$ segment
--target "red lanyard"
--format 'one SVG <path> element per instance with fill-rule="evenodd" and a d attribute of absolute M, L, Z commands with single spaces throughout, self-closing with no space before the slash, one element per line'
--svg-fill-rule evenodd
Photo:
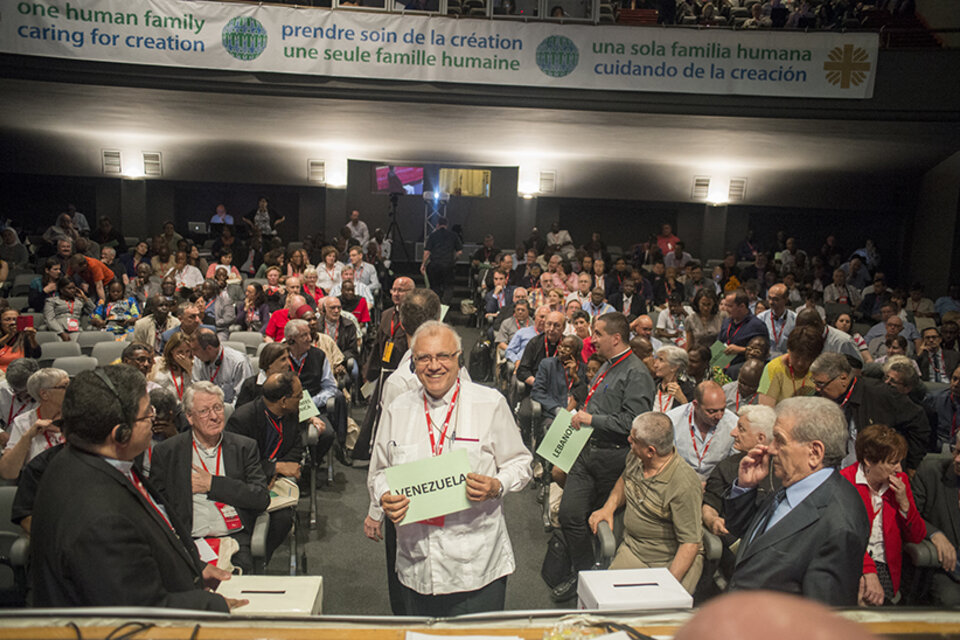
<path fill-rule="evenodd" d="M 584 403 L 584 408 L 588 405 L 596 390 L 600 384 L 609 372 L 611 370 L 626 359 L 632 354 L 632 351 L 628 350 L 615 362 L 611 364 L 609 368 L 599 375 L 594 383 L 591 387 Z"/>
<path fill-rule="evenodd" d="M 806 380 L 806 376 L 802 379 L 800 387 L 798 389 L 796 385 L 796 380 L 792 363 L 789 359 L 789 353 L 785 358 L 787 361 L 791 382 L 793 389 L 793 396 L 796 396 L 799 390 L 802 390 L 805 386 Z"/>
<path fill-rule="evenodd" d="M 293 356 L 288 356 L 288 363 L 292 371 L 296 373 L 298 377 L 301 375 L 303 367 L 305 366 L 306 358 L 305 355 L 303 359 L 300 364 L 298 369 L 294 369 L 294 360 Z"/>
<path fill-rule="evenodd" d="M 174 529 L 171 523 L 164 514 L 158 507 L 132 468 L 130 471 L 130 478 L 133 485 L 145 499 L 158 515 L 167 525 L 172 530 Z"/>
<path fill-rule="evenodd" d="M 270 414 L 265 409 L 265 414 L 275 430 L 278 432 L 279 440 L 275 448 L 269 457 L 270 460 L 274 460 L 282 444 L 283 440 L 283 435 L 282 426 L 276 422 Z"/>
<path fill-rule="evenodd" d="M 72 315 L 74 311 L 75 299 L 69 302 L 69 314 Z"/>
<path fill-rule="evenodd" d="M 853 391 L 856 385 L 857 379 L 858 378 L 854 378 L 849 390 L 846 394 L 840 405 L 841 408 L 845 407 L 846 404 L 850 398 Z"/>
<path fill-rule="evenodd" d="M 745 320 L 737 327 L 733 334 L 731 339 L 730 331 L 734 323 L 731 319 L 730 325 L 729 323 L 726 334 L 726 341 L 728 345 L 732 338 L 735 338 L 740 329 L 746 324 Z"/>
<path fill-rule="evenodd" d="M 391 316 L 390 331 L 390 338 L 393 339 L 395 334 L 396 328 L 402 328 L 402 321 L 397 321 L 395 326 L 395 321 L 397 320 L 398 312 L 396 312 Z"/>
<path fill-rule="evenodd" d="M 736 400 L 735 411 L 739 413 L 740 397 L 739 385 L 736 392 Z M 755 393 L 746 401 L 746 405 L 750 405 L 753 400 L 757 397 L 757 393 Z"/>
<path fill-rule="evenodd" d="M 11 399 L 11 404 L 10 409 L 8 414 L 7 427 L 9 429 L 13 419 L 20 415 L 23 410 L 29 403 L 29 401 L 25 401 L 14 413 L 14 406 L 16 401 L 16 397 L 14 395 Z M 39 418 L 39 412 L 38 415 Z"/>
<path fill-rule="evenodd" d="M 216 368 L 210 378 L 209 381 L 213 383 L 219 372 L 222 366 L 224 356 L 224 352 L 222 347 L 217 361 L 218 363 Z"/>
<path fill-rule="evenodd" d="M 573 381 L 572 377 L 568 374 L 567 369 L 564 367 L 563 369 L 567 385 L 567 388 L 568 392 L 572 389 Z"/>
<path fill-rule="evenodd" d="M 429 411 L 426 393 L 423 397 L 425 416 L 433 455 L 437 456 L 441 455 L 446 437 L 447 430 L 458 398 L 460 387 L 460 380 L 458 376 L 455 390 L 447 413 L 444 421 L 442 425 L 439 446 L 437 445 L 433 431 L 433 426 Z"/>
<path fill-rule="evenodd" d="M 171 371 L 171 376 L 175 389 L 178 399 L 182 400 L 185 385 L 183 379 L 183 374 L 181 371 L 180 378 L 180 383 L 178 387 L 176 376 L 175 373 Z"/>
<path fill-rule="evenodd" d="M 52 439 L 46 429 L 43 433 L 45 439 L 47 443 L 47 447 L 48 449 L 61 443 L 64 441 L 62 433 L 58 433 L 56 437 Z M 37 411 L 37 418 L 38 420 L 42 419 L 39 408 L 38 406 Z"/>
<path fill-rule="evenodd" d="M 217 448 L 217 454 L 216 471 L 214 475 L 220 475 L 220 465 L 222 453 L 222 442 Z M 200 453 L 195 440 L 194 440 L 192 444 L 195 451 L 196 451 L 201 464 L 203 466 L 204 470 L 210 473 L 203 459 L 203 457 Z"/>
<path fill-rule="evenodd" d="M 694 410 L 692 405 L 689 411 L 689 419 L 690 433 L 695 455 L 696 455 L 699 463 L 702 464 L 703 460 L 707 453 L 710 445 L 712 444 L 712 439 L 716 434 L 716 430 L 711 434 L 710 438 L 705 441 L 704 445 L 704 450 L 702 455 L 699 453 L 693 423 L 693 414 Z"/>
<path fill-rule="evenodd" d="M 770 319 L 771 329 L 773 336 L 773 344 L 774 346 L 778 344 L 785 330 L 786 321 L 787 317 L 786 313 L 784 314 L 783 321 L 779 335 L 776 329 L 774 316 L 771 310 Z"/>
<path fill-rule="evenodd" d="M 544 335 L 544 341 L 545 357 L 552 357 L 549 351 L 548 341 L 546 335 Z M 557 352 L 557 350 L 559 346 L 559 341 L 556 347 L 555 347 L 553 356 L 555 356 Z"/>
<path fill-rule="evenodd" d="M 657 394 L 657 411 L 664 413 L 671 408 L 673 401 L 673 395 L 668 393 L 666 397 L 666 401 L 664 404 L 663 398 L 663 394 L 662 390 L 658 389 Z"/>

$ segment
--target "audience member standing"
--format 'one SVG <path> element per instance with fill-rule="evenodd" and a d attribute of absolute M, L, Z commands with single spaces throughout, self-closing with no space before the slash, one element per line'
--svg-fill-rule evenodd
<path fill-rule="evenodd" d="M 453 292 L 453 282 L 456 262 L 462 252 L 462 242 L 459 236 L 447 228 L 448 221 L 446 217 L 440 216 L 437 222 L 437 228 L 428 236 L 424 249 L 420 271 L 427 276 L 431 289 L 439 295 L 443 304 L 450 304 Z"/>

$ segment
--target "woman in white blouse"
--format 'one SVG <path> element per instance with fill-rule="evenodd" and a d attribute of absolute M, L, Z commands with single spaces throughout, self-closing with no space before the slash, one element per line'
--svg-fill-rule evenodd
<path fill-rule="evenodd" d="M 32 374 L 27 381 L 27 391 L 38 404 L 35 408 L 21 414 L 14 419 L 10 428 L 10 437 L 0 459 L 0 477 L 9 480 L 15 480 L 23 467 L 36 456 L 46 450 L 63 442 L 63 438 L 59 428 L 52 423 L 60 417 L 65 391 L 69 384 L 69 377 L 66 371 L 56 368 L 43 368 Z"/>

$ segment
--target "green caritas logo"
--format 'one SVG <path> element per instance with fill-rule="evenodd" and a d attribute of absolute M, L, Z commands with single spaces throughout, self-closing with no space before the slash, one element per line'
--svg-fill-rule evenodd
<path fill-rule="evenodd" d="M 259 21 L 251 17 L 235 17 L 226 24 L 222 31 L 222 44 L 229 54 L 240 60 L 249 61 L 258 57 L 266 47 L 268 38 L 266 30 Z"/>
<path fill-rule="evenodd" d="M 574 42 L 565 36 L 554 35 L 546 38 L 539 44 L 536 50 L 536 63 L 543 73 L 551 77 L 560 78 L 569 74 L 576 68 L 579 61 L 579 52 Z"/>

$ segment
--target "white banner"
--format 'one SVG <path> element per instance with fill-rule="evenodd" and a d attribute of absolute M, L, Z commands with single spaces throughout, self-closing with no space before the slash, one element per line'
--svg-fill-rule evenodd
<path fill-rule="evenodd" d="M 0 50 L 8 53 L 135 64 L 417 81 L 469 83 L 555 88 L 777 96 L 782 97 L 866 99 L 872 97 L 877 64 L 878 34 L 869 33 L 798 32 L 571 25 L 463 18 L 408 16 L 348 11 L 169 0 L 1 0 Z"/>

